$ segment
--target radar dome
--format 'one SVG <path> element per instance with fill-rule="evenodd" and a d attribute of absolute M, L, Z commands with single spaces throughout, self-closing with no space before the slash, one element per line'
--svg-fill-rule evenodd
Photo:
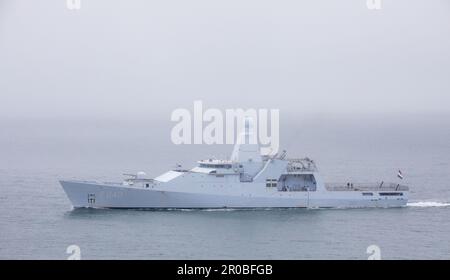
<path fill-rule="evenodd" d="M 142 171 L 138 172 L 137 173 L 136 178 L 139 179 L 144 179 L 146 177 L 146 173 Z"/>

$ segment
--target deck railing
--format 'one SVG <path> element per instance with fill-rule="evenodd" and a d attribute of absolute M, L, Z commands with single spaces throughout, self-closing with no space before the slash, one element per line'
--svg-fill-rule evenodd
<path fill-rule="evenodd" d="M 326 183 L 325 188 L 330 191 L 386 191 L 408 191 L 410 187 L 395 183 L 385 183 L 387 182 L 381 183 Z"/>
<path fill-rule="evenodd" d="M 317 168 L 313 160 L 306 158 L 296 159 L 290 158 L 286 160 L 288 160 L 287 171 L 289 172 L 293 172 L 312 171 L 317 171 Z"/>

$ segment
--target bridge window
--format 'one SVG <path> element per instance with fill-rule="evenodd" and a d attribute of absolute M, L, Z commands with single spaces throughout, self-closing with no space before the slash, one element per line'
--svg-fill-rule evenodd
<path fill-rule="evenodd" d="M 207 168 L 221 168 L 228 169 L 232 168 L 232 165 L 230 164 L 208 164 L 202 163 L 201 162 L 200 167 Z"/>
<path fill-rule="evenodd" d="M 379 195 L 382 196 L 403 196 L 403 193 L 389 192 L 380 192 Z"/>
<path fill-rule="evenodd" d="M 266 187 L 277 187 L 277 179 L 266 179 Z"/>

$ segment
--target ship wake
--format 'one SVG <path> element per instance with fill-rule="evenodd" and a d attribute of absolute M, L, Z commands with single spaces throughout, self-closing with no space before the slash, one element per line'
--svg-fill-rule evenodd
<path fill-rule="evenodd" d="M 427 201 L 419 201 L 417 202 L 411 202 L 407 203 L 407 206 L 412 207 L 450 207 L 450 203 L 445 202 Z"/>

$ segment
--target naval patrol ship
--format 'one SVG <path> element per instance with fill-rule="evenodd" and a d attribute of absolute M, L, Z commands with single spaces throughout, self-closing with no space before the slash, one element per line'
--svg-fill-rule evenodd
<path fill-rule="evenodd" d="M 408 199 L 408 187 L 397 183 L 370 183 L 358 184 L 354 183 L 328 184 L 324 183 L 313 160 L 306 158 L 288 158 L 285 152 L 274 155 L 261 155 L 259 145 L 248 141 L 252 132 L 251 123 L 246 120 L 244 129 L 235 145 L 229 160 L 209 159 L 198 161 L 198 165 L 189 170 L 175 168 L 155 178 L 147 178 L 144 172 L 130 175 L 123 182 L 111 183 L 71 180 L 59 181 L 72 204 L 76 208 L 140 208 L 161 209 L 194 208 L 336 208 L 397 207 L 406 206 Z"/>

